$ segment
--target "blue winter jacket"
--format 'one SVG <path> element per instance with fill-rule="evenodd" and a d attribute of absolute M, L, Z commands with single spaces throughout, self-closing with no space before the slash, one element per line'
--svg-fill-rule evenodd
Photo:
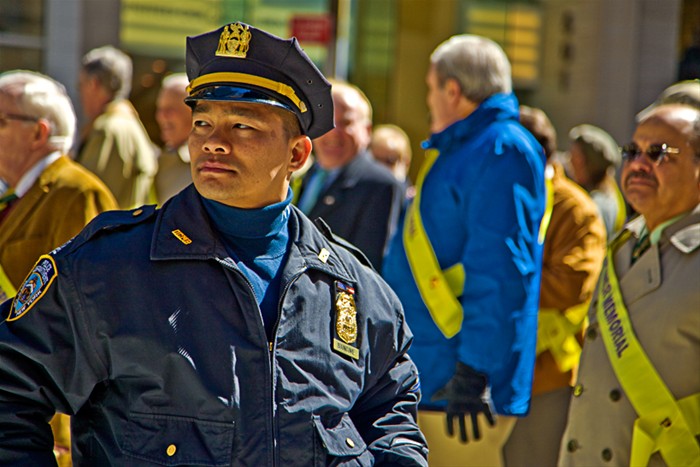
<path fill-rule="evenodd" d="M 407 261 L 402 238 L 403 221 L 399 227 L 384 261 L 383 275 L 398 295 L 404 307 L 407 320 L 415 335 L 411 354 L 420 372 L 423 397 L 420 408 L 437 410 L 446 404 L 430 402 L 432 395 L 452 377 L 457 360 L 487 374 L 496 411 L 500 414 L 521 415 L 528 413 L 534 364 L 542 248 L 538 241 L 538 232 L 545 205 L 544 173 L 545 159 L 541 146 L 518 122 L 518 102 L 514 95 L 496 94 L 487 99 L 468 117 L 431 136 L 423 146 L 439 150 L 440 154 L 423 185 L 420 214 L 442 270 L 462 262 L 466 273 L 464 292 L 460 299 L 464 314 L 461 332 L 448 340 L 435 325 L 420 296 Z"/>
<path fill-rule="evenodd" d="M 132 212 L 112 211 L 97 217 L 82 233 L 58 251 L 41 260 L 11 307 L 9 301 L 0 307 L 3 319 L 10 313 L 12 320 L 0 325 L 0 466 L 50 465 L 54 462 L 48 421 L 55 410 L 72 415 L 73 453 L 75 466 L 224 466 L 427 465 L 425 441 L 414 420 L 419 394 L 416 369 L 406 353 L 412 339 L 397 298 L 378 275 L 337 242 L 322 234 L 300 211 L 290 206 L 288 258 L 283 265 L 277 321 L 272 341 L 268 341 L 253 289 L 213 229 L 194 186 L 190 186 L 158 210 L 148 206 Z"/>

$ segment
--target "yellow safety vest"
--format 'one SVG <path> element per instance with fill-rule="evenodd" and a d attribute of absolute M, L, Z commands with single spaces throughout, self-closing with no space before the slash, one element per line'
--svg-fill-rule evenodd
<path fill-rule="evenodd" d="M 614 268 L 613 259 L 614 250 L 630 236 L 628 231 L 608 246 L 606 263 L 601 273 L 596 314 L 607 353 L 616 376 L 639 418 L 634 422 L 630 464 L 646 466 L 652 454 L 658 450 L 668 466 L 700 466 L 700 446 L 695 438 L 700 432 L 700 393 L 676 401 L 673 395 L 659 375 L 635 336 L 628 312 L 624 303 Z"/>

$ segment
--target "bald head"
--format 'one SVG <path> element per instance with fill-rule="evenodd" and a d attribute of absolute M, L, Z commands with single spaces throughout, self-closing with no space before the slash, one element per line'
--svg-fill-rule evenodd
<path fill-rule="evenodd" d="M 623 193 L 634 209 L 643 215 L 650 231 L 664 222 L 693 209 L 700 203 L 700 110 L 681 104 L 667 104 L 653 109 L 639 121 L 622 167 L 621 180 Z"/>
<path fill-rule="evenodd" d="M 176 149 L 186 143 L 191 129 L 191 117 L 192 113 L 190 107 L 185 104 L 184 100 L 187 95 L 186 88 L 189 82 L 185 73 L 177 73 L 168 76 L 163 80 L 161 89 L 156 102 L 156 119 L 160 129 L 160 135 L 167 148 Z"/>

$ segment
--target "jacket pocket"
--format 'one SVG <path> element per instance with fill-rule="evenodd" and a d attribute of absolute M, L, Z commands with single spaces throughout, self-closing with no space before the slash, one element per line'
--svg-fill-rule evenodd
<path fill-rule="evenodd" d="M 202 466 L 230 466 L 235 429 L 233 423 L 206 421 L 182 417 L 148 414 L 131 414 L 125 425 L 124 434 L 120 441 L 120 448 L 125 455 L 158 465 L 169 466 L 197 465 Z"/>
<path fill-rule="evenodd" d="M 330 466 L 369 466 L 373 464 L 371 455 L 367 449 L 366 444 L 354 425 L 348 414 L 344 413 L 340 419 L 328 420 L 317 415 L 313 415 L 313 423 L 318 434 L 318 440 L 320 444 L 316 450 L 317 465 Z"/>

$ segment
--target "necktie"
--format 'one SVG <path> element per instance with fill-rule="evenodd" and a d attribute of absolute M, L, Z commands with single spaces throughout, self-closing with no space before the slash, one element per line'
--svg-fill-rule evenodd
<path fill-rule="evenodd" d="M 651 245 L 650 238 L 648 232 L 644 232 L 636 242 L 632 252 L 631 264 L 634 264 L 637 260 L 640 257 L 648 250 Z"/>
<path fill-rule="evenodd" d="M 328 172 L 319 167 L 312 175 L 299 200 L 299 207 L 305 214 L 309 214 L 315 205 L 324 187 Z"/>
<path fill-rule="evenodd" d="M 14 192 L 10 192 L 4 196 L 0 197 L 0 224 L 7 215 L 11 209 L 10 209 L 14 203 L 18 198 L 18 197 Z"/>

